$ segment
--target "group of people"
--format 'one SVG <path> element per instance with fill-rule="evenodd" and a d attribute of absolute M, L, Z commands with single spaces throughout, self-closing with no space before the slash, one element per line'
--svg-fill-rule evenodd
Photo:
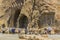
<path fill-rule="evenodd" d="M 44 29 L 44 34 L 55 34 L 55 29 L 51 27 L 48 27 Z"/>
<path fill-rule="evenodd" d="M 15 34 L 15 33 L 21 33 L 21 30 L 22 32 L 25 31 L 27 35 L 27 32 L 26 32 L 27 30 L 24 30 L 22 29 L 22 30 L 20 28 L 2 28 L 2 29 L 0 29 L 0 33 L 12 33 L 12 34 Z M 44 28 L 44 30 L 42 34 L 51 34 L 51 33 L 54 33 L 54 31 L 52 27 L 47 27 L 47 28 Z M 40 32 L 41 33 L 41 31 Z M 22 30 L 23 30 L 23 31 Z M 53 32 L 52 32 L 53 31 Z"/>
<path fill-rule="evenodd" d="M 0 33 L 10 33 L 15 34 L 16 33 L 20 33 L 20 30 L 16 28 L 1 28 L 0 31 Z"/>

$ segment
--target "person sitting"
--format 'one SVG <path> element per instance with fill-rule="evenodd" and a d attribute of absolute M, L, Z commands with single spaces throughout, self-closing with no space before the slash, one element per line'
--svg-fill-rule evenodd
<path fill-rule="evenodd" d="M 12 28 L 11 30 L 14 35 L 15 32 L 15 28 Z"/>
<path fill-rule="evenodd" d="M 50 34 L 51 34 L 52 28 L 53 27 L 48 27 L 47 29 L 47 33 Z"/>

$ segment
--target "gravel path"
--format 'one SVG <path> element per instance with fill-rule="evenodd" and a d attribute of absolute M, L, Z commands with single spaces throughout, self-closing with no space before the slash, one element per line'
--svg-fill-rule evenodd
<path fill-rule="evenodd" d="M 0 34 L 0 40 L 19 40 L 18 35 L 16 34 Z"/>

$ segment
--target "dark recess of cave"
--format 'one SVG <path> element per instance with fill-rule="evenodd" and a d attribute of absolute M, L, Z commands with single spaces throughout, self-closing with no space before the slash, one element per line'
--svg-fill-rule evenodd
<path fill-rule="evenodd" d="M 28 18 L 24 15 L 23 14 L 20 18 L 19 23 L 19 28 L 26 28 L 28 24 Z"/>
<path fill-rule="evenodd" d="M 18 26 L 16 25 L 17 21 L 17 17 L 18 18 L 20 13 L 20 9 L 19 9 L 15 11 L 14 18 L 14 27 Z"/>
<path fill-rule="evenodd" d="M 54 25 L 55 21 L 54 17 L 55 19 L 55 13 L 54 12 L 50 12 L 48 13 L 44 13 L 40 16 L 39 20 L 40 19 L 38 22 L 38 24 L 41 28 L 43 25 L 49 25 L 50 26 Z"/>
<path fill-rule="evenodd" d="M 25 29 L 25 35 L 27 33 L 27 29 L 28 23 L 28 18 L 24 15 L 23 14 L 20 18 L 19 23 L 19 28 L 21 28 Z"/>

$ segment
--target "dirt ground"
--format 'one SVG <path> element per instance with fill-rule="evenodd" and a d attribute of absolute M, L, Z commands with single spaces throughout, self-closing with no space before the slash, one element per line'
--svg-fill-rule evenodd
<path fill-rule="evenodd" d="M 20 40 L 60 40 L 60 35 L 24 35 L 20 37 Z"/>

